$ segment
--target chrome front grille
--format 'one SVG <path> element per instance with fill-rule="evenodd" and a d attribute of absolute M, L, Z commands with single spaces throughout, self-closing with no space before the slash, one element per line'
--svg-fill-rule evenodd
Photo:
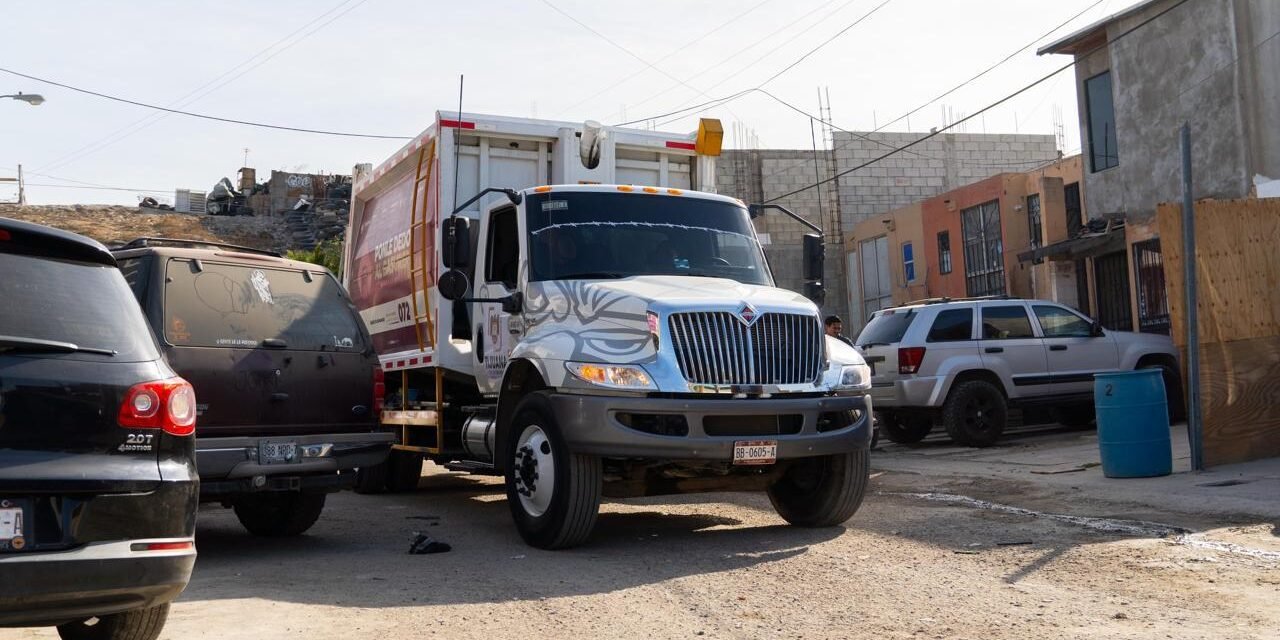
<path fill-rule="evenodd" d="M 683 376 L 690 384 L 744 385 L 809 384 L 818 378 L 823 359 L 822 332 L 816 316 L 798 314 L 762 313 L 750 327 L 731 312 L 691 312 L 672 314 L 669 319 L 669 328 L 675 354 Z"/>

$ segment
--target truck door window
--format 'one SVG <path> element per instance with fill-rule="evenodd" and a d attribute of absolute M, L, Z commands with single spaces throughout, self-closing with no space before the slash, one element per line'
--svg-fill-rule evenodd
<path fill-rule="evenodd" d="M 1008 305 L 1006 306 L 990 306 L 982 308 L 982 329 L 983 339 L 991 340 L 1029 338 L 1034 337 L 1029 318 L 1024 307 L 1019 305 Z"/>
<path fill-rule="evenodd" d="M 516 289 L 519 261 L 518 230 L 516 212 L 515 208 L 504 208 L 491 213 L 487 241 L 486 282 L 502 282 L 508 289 Z"/>

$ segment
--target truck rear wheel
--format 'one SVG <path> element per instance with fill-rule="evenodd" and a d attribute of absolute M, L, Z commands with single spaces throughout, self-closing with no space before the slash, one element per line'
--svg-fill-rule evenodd
<path fill-rule="evenodd" d="M 850 453 L 801 459 L 793 462 L 780 480 L 768 489 L 769 498 L 777 513 L 791 525 L 811 528 L 836 526 L 850 519 L 861 505 L 869 478 L 869 456 L 867 448 L 860 448 Z"/>
<path fill-rule="evenodd" d="M 563 549 L 579 545 L 587 540 L 596 522 L 602 493 L 602 464 L 598 457 L 570 452 L 545 394 L 537 392 L 523 399 L 517 408 L 506 452 L 506 485 L 509 505 L 518 531 L 528 545 L 544 549 Z"/>
<path fill-rule="evenodd" d="M 326 494 L 319 492 L 265 492 L 239 495 L 234 502 L 234 511 L 241 524 L 253 535 L 268 537 L 284 537 L 300 535 L 309 529 L 318 519 L 325 504 Z"/>
<path fill-rule="evenodd" d="M 417 490 L 421 477 L 424 458 L 423 454 L 413 451 L 406 451 L 393 449 L 389 454 L 387 461 L 386 484 L 388 491 L 395 492 L 409 492 Z"/>

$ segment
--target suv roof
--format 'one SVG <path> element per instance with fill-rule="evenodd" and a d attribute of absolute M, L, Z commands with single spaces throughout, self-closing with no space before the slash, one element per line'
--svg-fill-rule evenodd
<path fill-rule="evenodd" d="M 239 252 L 265 255 L 283 258 L 281 254 L 277 252 L 226 243 L 192 239 L 179 239 L 159 237 L 139 237 L 123 245 L 110 248 L 114 252 L 120 252 L 133 249 L 153 247 L 208 248 L 231 250 Z"/>
<path fill-rule="evenodd" d="M 52 227 L 6 218 L 0 216 L 0 246 L 7 252 L 57 258 L 66 258 L 112 266 L 116 265 L 114 258 L 104 245 L 88 237 Z"/>
<path fill-rule="evenodd" d="M 316 272 L 327 271 L 323 266 L 312 263 L 290 259 L 273 251 L 258 249 L 236 245 L 198 240 L 158 238 L 140 238 L 110 250 L 111 254 L 117 259 L 123 259 L 149 255 L 203 259 L 215 259 L 272 265 L 295 270 Z"/>
<path fill-rule="evenodd" d="M 958 298 L 940 297 L 928 298 L 912 301 L 889 308 L 898 308 L 939 304 L 991 301 L 1010 300 L 1020 301 L 1025 299 L 1019 297 L 1004 295 L 993 295 L 989 296 L 965 297 Z"/>

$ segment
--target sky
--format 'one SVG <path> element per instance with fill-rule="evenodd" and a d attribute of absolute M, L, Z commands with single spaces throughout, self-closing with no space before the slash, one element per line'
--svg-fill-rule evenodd
<path fill-rule="evenodd" d="M 975 112 L 1071 61 L 1066 56 L 1035 56 L 1036 47 L 1134 4 L 1136 0 L 594 0 L 472 0 L 464 2 L 393 0 L 303 0 L 193 2 L 65 0 L 6 4 L 0 58 L 2 68 L 118 97 L 226 118 L 310 129 L 389 136 L 415 136 L 432 122 L 435 110 L 457 110 L 459 75 L 465 76 L 463 111 L 572 121 L 594 119 L 610 125 L 637 119 L 665 131 L 692 132 L 699 116 L 721 118 L 728 147 L 811 148 L 811 119 L 759 93 L 666 118 L 657 116 L 759 87 L 817 117 L 820 91 L 829 96 L 831 122 L 844 129 L 869 131 L 927 103 L 919 111 L 884 130 L 922 132 Z M 111 101 L 0 72 L 0 94 L 40 93 L 47 101 L 39 106 L 0 99 L 0 177 L 12 177 L 23 164 L 29 203 L 136 203 L 144 194 L 171 203 L 174 188 L 205 190 L 246 163 L 265 179 L 271 170 L 348 173 L 357 162 L 379 163 L 405 142 L 281 131 L 174 115 Z M 1067 153 L 1080 149 L 1074 84 L 1069 70 L 961 126 L 968 132 L 1055 134 L 1055 113 L 1060 114 Z M 938 102 L 928 102 L 1035 40 L 1035 45 Z M 14 189 L 0 185 L 0 201 L 15 197 Z"/>

